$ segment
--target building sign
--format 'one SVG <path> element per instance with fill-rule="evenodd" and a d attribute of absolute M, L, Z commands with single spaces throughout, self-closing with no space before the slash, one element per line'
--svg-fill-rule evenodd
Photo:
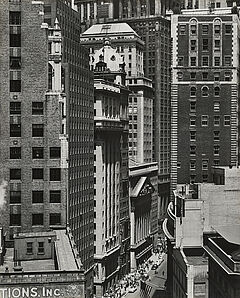
<path fill-rule="evenodd" d="M 0 289 L 0 298 L 29 298 L 36 297 L 40 298 L 47 297 L 51 298 L 50 297 L 54 298 L 59 297 L 83 298 L 84 296 L 83 290 L 83 286 L 81 285 L 69 285 L 61 286 L 57 285 L 59 286 L 28 286 L 24 287 L 14 286 L 8 287 L 7 285 L 6 287 L 2 286 Z"/>

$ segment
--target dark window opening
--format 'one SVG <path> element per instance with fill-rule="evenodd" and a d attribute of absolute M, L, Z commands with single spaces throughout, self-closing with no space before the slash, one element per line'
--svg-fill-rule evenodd
<path fill-rule="evenodd" d="M 32 158 L 35 159 L 43 159 L 44 155 L 44 151 L 43 147 L 33 147 L 32 150 Z"/>
<path fill-rule="evenodd" d="M 21 35 L 20 33 L 16 34 L 14 34 L 10 33 L 10 47 L 21 47 Z"/>
<path fill-rule="evenodd" d="M 13 11 L 10 11 L 9 14 L 9 24 L 12 25 L 20 25 L 21 23 L 21 12 L 15 11 L 17 12 Z"/>
<path fill-rule="evenodd" d="M 10 137 L 21 137 L 21 124 L 10 124 Z"/>
<path fill-rule="evenodd" d="M 50 181 L 61 181 L 61 169 L 59 168 L 51 168 L 50 171 Z"/>
<path fill-rule="evenodd" d="M 54 159 L 55 158 L 61 158 L 61 147 L 50 147 L 50 158 Z"/>
<path fill-rule="evenodd" d="M 61 225 L 61 214 L 59 213 L 54 213 L 50 214 L 50 225 Z"/>
<path fill-rule="evenodd" d="M 10 226 L 21 226 L 21 214 L 10 214 Z"/>
<path fill-rule="evenodd" d="M 61 203 L 61 191 L 59 190 L 51 190 L 50 193 L 50 203 Z"/>
<path fill-rule="evenodd" d="M 43 102 L 32 102 L 32 115 L 43 115 Z"/>
<path fill-rule="evenodd" d="M 43 225 L 43 214 L 32 214 L 32 226 L 39 225 Z"/>
<path fill-rule="evenodd" d="M 21 191 L 10 191 L 10 204 L 20 204 L 21 202 Z"/>
<path fill-rule="evenodd" d="M 21 57 L 10 57 L 10 69 L 20 69 L 21 67 Z"/>
<path fill-rule="evenodd" d="M 32 179 L 43 179 L 44 173 L 42 168 L 34 168 L 36 169 L 32 169 Z"/>
<path fill-rule="evenodd" d="M 10 92 L 21 92 L 21 80 L 10 80 Z"/>
<path fill-rule="evenodd" d="M 43 191 L 32 191 L 32 203 L 43 203 L 44 200 L 43 195 Z"/>
<path fill-rule="evenodd" d="M 11 115 L 15 114 L 17 115 L 21 115 L 21 102 L 10 102 L 10 113 Z"/>
<path fill-rule="evenodd" d="M 43 137 L 44 133 L 44 128 L 43 124 L 33 124 L 32 127 L 32 137 Z"/>
<path fill-rule="evenodd" d="M 10 159 L 21 159 L 21 147 L 10 147 Z"/>
<path fill-rule="evenodd" d="M 44 246 L 44 242 L 38 242 L 38 254 L 45 254 Z"/>
<path fill-rule="evenodd" d="M 27 242 L 26 245 L 27 245 L 26 254 L 33 254 L 33 243 L 31 242 Z"/>
<path fill-rule="evenodd" d="M 21 180 L 21 169 L 17 168 L 15 169 L 10 169 L 10 180 Z"/>

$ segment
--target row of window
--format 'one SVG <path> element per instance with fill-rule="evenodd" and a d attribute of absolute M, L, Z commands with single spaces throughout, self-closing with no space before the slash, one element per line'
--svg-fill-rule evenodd
<path fill-rule="evenodd" d="M 44 102 L 32 102 L 32 115 L 43 115 L 44 110 L 43 103 Z M 10 102 L 10 114 L 13 115 L 21 115 L 21 102 Z"/>
<path fill-rule="evenodd" d="M 196 101 L 191 101 L 190 104 L 190 113 L 196 113 L 196 109 L 197 105 Z M 219 101 L 215 101 L 213 104 L 213 108 L 214 112 L 220 112 L 220 103 Z M 226 118 L 228 118 L 227 116 Z"/>
<path fill-rule="evenodd" d="M 61 225 L 61 214 L 59 213 L 50 213 L 49 216 L 49 224 L 50 226 L 57 225 Z M 10 214 L 10 226 L 21 226 L 21 214 Z M 43 225 L 43 214 L 39 213 L 40 214 L 32 214 L 32 225 L 34 226 L 39 225 Z"/>
<path fill-rule="evenodd" d="M 197 149 L 196 145 L 191 144 L 190 147 L 190 155 L 196 155 L 196 149 Z M 219 155 L 220 147 L 219 145 L 214 145 L 213 147 L 213 151 L 214 155 Z"/>
<path fill-rule="evenodd" d="M 209 72 L 201 72 L 201 76 L 202 80 L 209 80 Z M 231 72 L 224 72 L 224 81 L 230 81 L 231 79 Z M 213 75 L 213 80 L 216 81 L 220 81 L 220 72 L 214 72 Z M 190 72 L 190 79 L 191 81 L 195 81 L 197 78 L 197 73 L 195 72 Z M 183 80 L 183 74 L 180 70 L 178 73 L 177 71 L 177 77 L 179 81 Z"/>
<path fill-rule="evenodd" d="M 215 52 L 220 52 L 221 46 L 221 40 L 219 39 L 214 39 L 213 42 L 213 47 Z M 203 39 L 202 42 L 202 51 L 209 51 L 211 49 L 209 43 L 209 39 Z M 196 39 L 191 39 L 190 42 L 190 50 L 194 52 L 197 51 L 198 47 L 198 44 Z"/>
<path fill-rule="evenodd" d="M 205 86 L 201 87 L 201 94 L 204 98 L 205 97 L 209 96 L 209 88 L 208 86 Z M 190 97 L 196 97 L 197 93 L 197 87 L 193 86 L 191 87 L 190 88 Z M 219 97 L 220 95 L 220 88 L 219 86 L 215 86 L 214 89 L 214 96 Z"/>
<path fill-rule="evenodd" d="M 61 168 L 51 168 L 49 169 L 50 181 L 61 181 Z M 33 180 L 38 179 L 44 179 L 44 169 L 42 168 L 33 168 L 32 171 L 32 178 Z M 15 169 L 10 169 L 10 180 L 21 180 L 22 177 L 20 168 L 13 168 Z"/>
<path fill-rule="evenodd" d="M 32 137 L 43 137 L 44 135 L 44 124 L 32 124 Z M 17 124 L 10 123 L 10 137 L 21 137 L 21 123 Z"/>
<path fill-rule="evenodd" d="M 210 32 L 209 24 L 202 24 L 201 27 L 201 35 L 208 35 Z M 185 35 L 187 31 L 187 26 L 186 24 L 183 24 L 179 25 L 179 31 L 180 35 Z M 230 24 L 225 24 L 225 28 L 224 33 L 228 35 L 232 33 L 232 25 Z M 221 32 L 221 27 L 219 24 L 215 24 L 213 30 L 213 31 L 215 35 L 219 35 Z M 192 24 L 190 27 L 190 34 L 193 35 L 197 35 L 197 26 L 196 24 Z"/>
<path fill-rule="evenodd" d="M 32 147 L 32 158 L 35 159 L 43 159 L 44 157 L 44 147 Z M 22 153 L 21 147 L 10 147 L 10 159 L 21 159 Z M 50 147 L 49 153 L 50 159 L 56 159 L 61 158 L 61 148 L 59 147 Z"/>
<path fill-rule="evenodd" d="M 201 126 L 205 127 L 209 125 L 209 116 L 207 115 L 202 115 L 201 118 Z M 230 126 L 231 124 L 231 116 L 229 115 L 224 115 L 224 126 Z M 220 116 L 216 115 L 215 117 L 214 115 L 214 123 L 213 121 L 214 126 L 220 126 Z M 190 116 L 190 126 L 196 126 L 196 116 Z"/>
<path fill-rule="evenodd" d="M 32 202 L 33 204 L 44 203 L 44 191 L 42 190 L 38 190 L 36 191 L 32 191 Z M 52 203 L 61 203 L 61 190 L 50 190 L 49 193 L 49 202 Z M 10 204 L 21 204 L 21 191 L 10 191 Z"/>
<path fill-rule="evenodd" d="M 232 57 L 230 56 L 224 56 L 223 66 L 228 66 L 228 67 L 232 66 Z M 206 67 L 210 66 L 209 57 L 210 56 L 202 56 L 201 66 Z M 190 61 L 189 60 L 189 58 L 187 56 L 187 64 L 188 62 L 189 61 L 190 63 L 190 66 L 195 67 L 197 66 L 197 60 L 198 60 L 196 56 L 192 56 L 191 58 L 190 56 Z M 216 56 L 214 57 L 213 58 L 213 66 L 217 67 L 221 66 L 221 58 L 220 56 Z M 178 56 L 178 66 L 185 66 L 184 59 L 186 57 L 182 56 Z"/>
<path fill-rule="evenodd" d="M 219 141 L 220 139 L 220 131 L 214 131 L 213 133 L 213 137 L 214 141 Z M 196 141 L 197 133 L 196 131 L 190 131 L 190 141 Z"/>

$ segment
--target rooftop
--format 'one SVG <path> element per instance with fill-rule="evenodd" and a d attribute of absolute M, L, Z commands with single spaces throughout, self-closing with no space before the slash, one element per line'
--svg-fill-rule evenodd
<path fill-rule="evenodd" d="M 183 250 L 186 257 L 189 265 L 199 266 L 200 265 L 208 265 L 208 259 L 206 254 L 203 248 L 184 248 Z"/>
<path fill-rule="evenodd" d="M 110 23 L 108 24 L 97 24 L 92 26 L 87 30 L 83 33 L 82 32 L 82 37 L 85 37 L 89 35 L 95 35 L 93 36 L 100 35 L 115 34 L 124 36 L 124 35 L 128 33 L 138 36 L 136 32 L 126 23 Z"/>

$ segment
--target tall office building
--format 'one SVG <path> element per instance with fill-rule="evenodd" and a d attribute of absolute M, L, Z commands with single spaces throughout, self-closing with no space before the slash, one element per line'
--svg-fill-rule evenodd
<path fill-rule="evenodd" d="M 89 48 L 90 58 L 90 68 L 93 69 L 95 62 L 94 54 L 101 48 L 105 39 L 108 39 L 112 46 L 122 58 L 125 64 L 126 78 L 126 83 L 131 91 L 129 98 L 129 158 L 139 163 L 150 162 L 152 161 L 152 143 L 153 135 L 152 131 L 153 127 L 153 92 L 151 80 L 144 77 L 143 64 L 143 49 L 144 43 L 132 28 L 127 23 L 110 23 L 108 24 L 100 24 L 94 25 L 84 32 L 81 36 L 81 41 L 83 45 Z"/>
<path fill-rule="evenodd" d="M 94 127 L 93 77 L 88 67 L 88 54 L 80 45 L 79 39 L 80 25 L 79 14 L 71 8 L 71 1 L 43 1 L 45 2 L 23 0 L 10 2 L 0 1 L 1 55 L 1 98 L 1 149 L 0 164 L 2 185 L 6 185 L 6 207 L 4 215 L 1 219 L 7 235 L 7 239 L 11 240 L 14 233 L 25 232 L 37 232 L 69 225 L 71 229 L 82 261 L 85 269 L 88 282 L 87 287 L 91 287 L 91 268 L 93 268 L 94 238 L 94 145 L 93 137 Z"/>
<path fill-rule="evenodd" d="M 239 20 L 237 15 L 231 13 L 231 9 L 215 10 L 214 14 L 209 14 L 209 10 L 201 10 L 200 14 L 192 15 L 191 10 L 185 10 L 183 15 L 174 15 L 172 19 L 173 53 L 172 112 L 172 146 L 171 150 L 172 168 L 172 188 L 176 183 L 193 182 L 204 182 L 211 181 L 211 167 L 219 165 L 237 165 L 239 161 L 238 116 L 238 89 L 239 79 L 237 74 L 239 67 Z"/>
<path fill-rule="evenodd" d="M 114 286 L 119 280 L 122 275 L 129 272 L 130 264 L 130 231 L 128 177 L 128 96 L 130 92 L 125 83 L 125 72 L 123 59 L 116 49 L 111 47 L 108 40 L 106 40 L 104 46 L 96 51 L 92 56 L 92 64 L 94 71 L 94 82 L 95 94 L 94 107 L 95 115 L 94 119 L 95 123 L 95 149 L 94 153 L 95 183 L 95 252 L 94 256 L 95 262 L 95 276 L 94 280 L 96 297 L 102 298 L 108 289 Z"/>

